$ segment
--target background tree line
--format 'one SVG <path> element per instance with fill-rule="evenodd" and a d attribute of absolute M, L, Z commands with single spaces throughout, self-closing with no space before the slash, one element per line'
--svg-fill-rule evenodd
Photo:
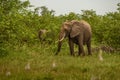
<path fill-rule="evenodd" d="M 105 44 L 111 46 L 115 48 L 120 48 L 120 3 L 117 4 L 118 7 L 116 12 L 111 12 L 107 13 L 104 15 L 97 15 L 95 11 L 91 10 L 82 10 L 82 13 L 78 14 L 71 12 L 68 14 L 63 15 L 55 16 L 55 11 L 53 10 L 48 10 L 48 8 L 44 6 L 35 8 L 33 11 L 29 9 L 34 6 L 32 6 L 29 1 L 23 1 L 25 2 L 18 0 L 0 0 L 0 52 L 5 52 L 7 46 L 11 46 L 22 45 L 26 43 L 29 44 L 33 45 L 38 42 L 39 42 L 38 35 L 39 28 L 40 29 L 44 29 L 48 30 L 49 34 L 47 34 L 46 43 L 48 42 L 51 44 L 55 42 L 57 40 L 59 31 L 60 28 L 62 23 L 67 20 L 72 20 L 74 19 L 79 20 L 83 19 L 90 23 L 90 24 L 92 28 L 93 35 L 92 42 L 95 44 Z"/>

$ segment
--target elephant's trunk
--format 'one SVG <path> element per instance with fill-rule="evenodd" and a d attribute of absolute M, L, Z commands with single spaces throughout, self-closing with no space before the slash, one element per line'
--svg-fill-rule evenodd
<path fill-rule="evenodd" d="M 58 48 L 56 54 L 57 55 L 60 51 L 62 43 L 60 40 L 58 43 Z"/>
<path fill-rule="evenodd" d="M 61 48 L 62 42 L 63 41 L 65 37 L 65 33 L 60 33 L 58 44 L 58 48 L 56 54 L 56 55 L 60 52 Z"/>

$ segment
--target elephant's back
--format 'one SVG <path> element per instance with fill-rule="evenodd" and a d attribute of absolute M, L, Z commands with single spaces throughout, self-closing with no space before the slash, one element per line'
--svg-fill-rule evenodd
<path fill-rule="evenodd" d="M 81 20 L 80 23 L 81 24 L 84 26 L 82 27 L 86 29 L 84 30 L 89 30 L 87 31 L 91 32 L 91 27 L 89 23 L 83 20 Z"/>
<path fill-rule="evenodd" d="M 74 26 L 75 25 L 79 26 L 81 31 L 83 32 L 84 36 L 84 38 L 85 42 L 89 40 L 90 37 L 91 39 L 92 32 L 90 24 L 84 20 L 79 20 L 81 21 L 76 20 L 72 20 L 71 22 Z"/>
<path fill-rule="evenodd" d="M 91 27 L 89 23 L 84 20 L 79 20 L 81 21 L 76 20 L 72 20 L 71 23 L 74 25 L 81 26 L 79 27 L 83 28 L 88 31 L 91 32 Z"/>

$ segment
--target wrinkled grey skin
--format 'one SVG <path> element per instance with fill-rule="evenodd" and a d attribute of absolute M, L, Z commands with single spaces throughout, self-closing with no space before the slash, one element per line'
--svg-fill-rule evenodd
<path fill-rule="evenodd" d="M 84 45 L 86 44 L 87 45 L 88 53 L 90 56 L 91 54 L 91 36 L 92 34 L 90 25 L 85 21 L 83 20 L 79 21 L 75 20 L 73 20 L 69 22 L 68 21 L 63 23 L 61 28 L 59 36 L 58 49 L 56 53 L 56 55 L 59 53 L 61 48 L 62 42 L 64 39 L 64 38 L 68 37 L 68 40 L 70 41 L 68 41 L 70 49 L 71 56 L 72 54 L 74 57 L 74 43 L 78 45 L 78 55 L 80 55 L 84 56 L 85 54 L 85 52 L 83 46 Z"/>

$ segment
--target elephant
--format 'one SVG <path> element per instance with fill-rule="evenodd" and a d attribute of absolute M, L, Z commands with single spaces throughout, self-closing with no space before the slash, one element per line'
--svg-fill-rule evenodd
<path fill-rule="evenodd" d="M 65 38 L 67 37 L 68 38 L 68 42 L 70 50 L 70 54 L 73 56 L 75 56 L 74 51 L 74 44 L 78 45 L 78 56 L 81 55 L 81 56 L 85 56 L 85 53 L 83 45 L 85 45 L 86 43 L 88 51 L 88 55 L 92 55 L 91 52 L 91 41 L 92 33 L 90 24 L 88 23 L 84 20 L 79 20 L 81 21 L 75 20 L 70 20 L 72 21 L 67 21 L 63 23 L 61 28 L 60 30 L 58 44 L 58 48 L 56 53 L 54 54 L 57 55 L 58 55 L 59 51 L 60 53 L 62 42 L 64 39 Z"/>
<path fill-rule="evenodd" d="M 44 39 L 46 35 L 47 31 L 46 29 L 40 29 L 38 32 L 38 39 L 39 37 L 40 41 L 44 41 L 46 39 Z"/>

